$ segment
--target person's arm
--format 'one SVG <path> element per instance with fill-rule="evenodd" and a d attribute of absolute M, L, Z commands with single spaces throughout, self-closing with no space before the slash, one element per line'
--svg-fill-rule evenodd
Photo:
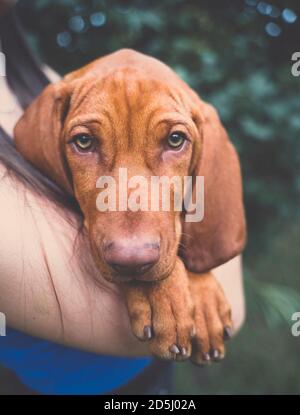
<path fill-rule="evenodd" d="M 5 313 L 9 326 L 33 335 L 63 344 L 102 354 L 109 354 L 123 356 L 135 356 L 148 354 L 147 345 L 139 341 L 132 335 L 127 312 L 122 294 L 116 285 L 110 284 L 103 280 L 90 262 L 89 273 L 81 259 L 88 258 L 89 246 L 87 241 L 75 243 L 78 232 L 75 219 L 71 224 L 72 215 L 36 195 L 22 184 L 5 173 L 5 168 L 0 166 L 0 227 L 1 231 L 0 248 L 0 311 Z M 239 260 L 235 259 L 214 271 L 231 303 L 235 330 L 239 329 L 244 319 L 244 307 Z"/>
<path fill-rule="evenodd" d="M 245 320 L 246 313 L 245 306 L 245 301 L 243 285 L 242 260 L 241 256 L 237 256 L 231 260 L 215 269 L 212 271 L 215 276 L 222 287 L 229 302 L 232 310 L 233 332 L 235 334 L 239 331 L 243 324 Z"/>
<path fill-rule="evenodd" d="M 82 262 L 89 248 L 88 242 L 75 243 L 78 230 L 66 218 L 67 213 L 48 202 L 41 199 L 15 179 L 13 181 L 5 172 L 5 168 L 0 165 L 0 227 L 1 231 L 0 248 L 0 311 L 6 314 L 8 326 L 36 336 L 97 353 L 124 356 L 147 355 L 147 346 L 136 339 L 132 334 L 123 298 L 116 285 L 111 285 L 100 278 L 94 267 L 89 273 Z"/>

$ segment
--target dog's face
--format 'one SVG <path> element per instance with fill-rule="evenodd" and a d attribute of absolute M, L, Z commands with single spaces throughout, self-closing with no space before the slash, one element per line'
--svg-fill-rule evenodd
<path fill-rule="evenodd" d="M 141 69 L 123 68 L 111 73 L 103 79 L 87 78 L 74 87 L 63 129 L 63 150 L 71 173 L 74 192 L 84 215 L 94 257 L 103 275 L 109 279 L 126 281 L 131 279 L 148 280 L 155 280 L 167 277 L 174 266 L 181 234 L 180 211 L 174 211 L 174 195 L 175 187 L 171 185 L 171 202 L 169 211 L 151 211 L 152 203 L 151 198 L 158 196 L 151 194 L 151 177 L 156 176 L 170 178 L 170 183 L 174 176 L 182 178 L 190 173 L 192 155 L 200 149 L 199 131 L 193 119 L 192 110 L 188 105 L 183 92 L 178 86 L 147 77 Z M 109 176 L 115 178 L 115 187 L 116 206 L 119 207 L 120 187 L 125 185 L 119 179 L 120 169 L 127 169 L 128 180 L 135 176 L 143 177 L 147 185 L 145 196 L 149 210 L 99 211 L 96 201 L 101 190 L 95 186 L 100 177 Z M 128 189 L 128 199 L 133 192 L 137 189 Z M 162 191 L 158 205 L 162 206 Z"/>
<path fill-rule="evenodd" d="M 16 126 L 15 135 L 17 148 L 34 164 L 77 198 L 82 211 L 94 258 L 103 276 L 112 281 L 128 281 L 133 280 L 152 281 L 167 277 L 173 269 L 180 240 L 185 250 L 183 254 L 192 270 L 204 269 L 228 259 L 242 248 L 244 241 L 244 224 L 239 169 L 234 151 L 214 111 L 200 100 L 196 94 L 167 67 L 158 61 L 132 51 L 121 51 L 99 60 L 69 75 L 58 85 L 50 86 L 30 107 Z M 174 200 L 178 195 L 175 185 L 170 187 L 170 209 L 161 210 L 163 193 L 159 192 L 159 200 L 153 201 L 151 183 L 152 177 L 181 178 L 191 175 L 205 175 L 206 218 L 201 224 L 184 224 L 184 214 L 174 208 Z M 126 170 L 128 180 L 138 176 L 142 177 L 146 192 L 145 200 L 148 210 L 119 209 L 126 185 L 128 200 L 135 190 L 119 179 L 120 169 Z M 115 179 L 114 193 L 116 210 L 100 211 L 98 203 L 99 194 L 105 190 L 98 187 L 99 178 L 106 176 Z M 158 211 L 151 209 L 153 202 L 160 207 Z"/>

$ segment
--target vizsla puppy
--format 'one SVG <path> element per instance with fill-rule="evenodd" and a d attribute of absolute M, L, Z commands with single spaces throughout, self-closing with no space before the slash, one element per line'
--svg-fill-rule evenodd
<path fill-rule="evenodd" d="M 245 240 L 245 226 L 240 171 L 238 158 L 214 109 L 203 101 L 167 66 L 155 59 L 130 50 L 122 50 L 99 59 L 67 76 L 60 82 L 48 86 L 27 110 L 14 129 L 16 147 L 27 159 L 64 189 L 75 196 L 81 208 L 94 259 L 103 277 L 123 285 L 133 332 L 139 339 L 148 341 L 153 354 L 164 359 L 184 360 L 192 356 L 193 362 L 202 363 L 224 357 L 224 331 L 229 335 L 231 324 L 230 309 L 222 290 L 209 270 L 229 260 L 242 250 Z M 127 168 L 129 178 L 138 175 L 150 180 L 150 176 L 194 176 L 205 176 L 205 218 L 199 222 L 185 222 L 185 213 L 171 209 L 167 211 L 118 211 L 102 212 L 97 209 L 99 190 L 96 185 L 99 178 L 105 176 L 118 177 L 119 168 Z M 172 199 L 176 196 L 173 188 Z"/>

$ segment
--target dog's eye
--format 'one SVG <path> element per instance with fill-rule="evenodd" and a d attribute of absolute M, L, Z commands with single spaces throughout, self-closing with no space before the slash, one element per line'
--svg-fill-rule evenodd
<path fill-rule="evenodd" d="M 73 140 L 74 143 L 78 149 L 78 150 L 83 151 L 88 151 L 92 149 L 94 143 L 94 139 L 91 137 L 85 134 L 79 134 L 74 137 Z"/>
<path fill-rule="evenodd" d="M 186 140 L 186 136 L 184 133 L 180 132 L 174 132 L 168 136 L 168 146 L 173 149 L 177 149 L 181 148 Z"/>

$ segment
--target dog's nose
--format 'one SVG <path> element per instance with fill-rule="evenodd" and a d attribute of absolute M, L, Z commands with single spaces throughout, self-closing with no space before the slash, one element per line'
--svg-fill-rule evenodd
<path fill-rule="evenodd" d="M 135 240 L 125 239 L 123 240 L 118 240 L 105 243 L 104 248 L 104 258 L 107 264 L 122 276 L 138 276 L 143 274 L 150 270 L 158 261 L 160 256 L 160 244 L 157 240 L 149 241 L 134 239 Z"/>

